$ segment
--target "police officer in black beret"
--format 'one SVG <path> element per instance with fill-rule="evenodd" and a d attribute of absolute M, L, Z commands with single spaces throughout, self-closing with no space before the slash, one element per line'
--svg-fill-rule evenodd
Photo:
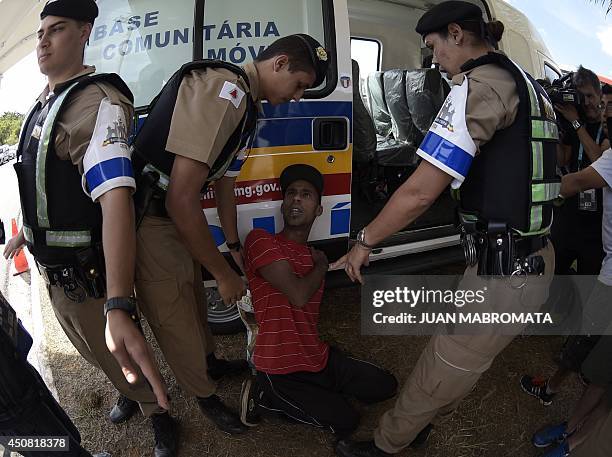
<path fill-rule="evenodd" d="M 134 324 L 137 315 L 133 292 L 136 242 L 132 195 L 135 186 L 127 140 L 133 115 L 133 95 L 117 74 L 97 74 L 94 67 L 83 65 L 83 52 L 99 10 L 94 0 L 49 0 L 42 9 L 36 47 L 39 69 L 47 78 L 47 85 L 26 117 L 19 143 L 15 168 L 18 179 L 24 224 L 22 231 L 7 243 L 4 255 L 10 258 L 25 244 L 34 256 L 41 275 L 47 283 L 54 312 L 69 339 L 84 358 L 102 370 L 122 396 L 109 415 L 113 422 L 126 421 L 139 405 L 145 415 L 152 417 L 157 442 L 155 452 L 157 456 L 170 456 L 176 446 L 175 425 L 167 412 L 169 406 L 163 382 L 142 334 Z M 107 347 L 106 338 L 112 350 L 125 355 L 118 363 Z M 121 349 L 129 345 L 131 358 Z M 121 333 L 121 339 L 115 338 L 115 332 Z M 107 319 L 110 327 L 105 337 Z"/>
<path fill-rule="evenodd" d="M 459 216 L 462 226 L 467 268 L 457 290 L 488 290 L 485 310 L 500 312 L 536 312 L 546 299 L 554 268 L 554 252 L 548 238 L 552 217 L 552 201 L 559 194 L 560 184 L 555 174 L 558 135 L 552 106 L 544 90 L 515 63 L 494 48 L 503 35 L 503 24 L 497 21 L 485 23 L 481 9 L 476 4 L 460 1 L 447 1 L 433 7 L 421 17 L 415 28 L 433 54 L 433 62 L 452 79 L 453 88 L 417 152 L 422 160 L 417 169 L 392 197 L 376 219 L 358 233 L 356 246 L 331 268 L 343 266 L 351 280 L 362 281 L 360 269 L 376 245 L 420 216 L 450 184 L 453 189 L 459 190 Z M 449 417 L 502 350 L 512 341 L 516 328 L 499 330 L 490 328 L 471 330 L 472 335 L 434 334 L 401 391 L 394 407 L 383 415 L 371 441 L 340 440 L 335 452 L 342 457 L 382 457 L 397 453 L 412 444 L 423 444 L 433 425 Z M 523 278 L 517 288 L 507 278 L 512 275 Z"/>

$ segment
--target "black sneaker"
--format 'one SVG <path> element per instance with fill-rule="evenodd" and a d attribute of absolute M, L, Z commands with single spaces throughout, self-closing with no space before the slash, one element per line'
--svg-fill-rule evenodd
<path fill-rule="evenodd" d="M 543 406 L 551 406 L 555 393 L 547 393 L 548 380 L 538 377 L 533 377 L 528 375 L 524 375 L 520 381 L 520 385 L 524 392 L 539 399 Z"/>
<path fill-rule="evenodd" d="M 206 357 L 208 375 L 215 381 L 219 381 L 222 377 L 228 377 L 237 376 L 249 370 L 249 365 L 247 361 L 243 359 L 232 360 L 218 359 L 213 352 Z"/>
<path fill-rule="evenodd" d="M 242 384 L 240 398 L 240 419 L 243 424 L 250 427 L 258 425 L 261 420 L 258 407 L 262 392 L 257 387 L 257 383 L 255 377 L 250 377 L 244 380 Z"/>
<path fill-rule="evenodd" d="M 124 422 L 130 419 L 134 414 L 138 408 L 138 403 L 128 398 L 123 395 L 120 395 L 116 403 L 111 410 L 109 414 L 109 418 L 112 423 L 117 424 Z"/>
<path fill-rule="evenodd" d="M 151 415 L 151 420 L 153 427 L 155 440 L 154 455 L 156 457 L 173 457 L 177 455 L 179 431 L 178 423 L 167 413 Z"/>
<path fill-rule="evenodd" d="M 210 396 L 205 398 L 197 397 L 198 404 L 202 413 L 210 420 L 221 430 L 230 434 L 240 434 L 245 433 L 248 429 L 241 421 L 238 415 L 223 403 L 219 397 L 215 395 Z"/>

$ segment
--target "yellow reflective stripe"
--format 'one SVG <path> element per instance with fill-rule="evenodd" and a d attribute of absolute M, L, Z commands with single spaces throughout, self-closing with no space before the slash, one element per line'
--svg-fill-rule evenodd
<path fill-rule="evenodd" d="M 46 231 L 46 242 L 47 246 L 60 247 L 78 247 L 89 246 L 91 243 L 91 235 L 89 231 Z"/>
<path fill-rule="evenodd" d="M 532 184 L 532 203 L 541 203 L 551 201 L 557 197 L 560 193 L 561 185 L 558 181 L 553 183 L 546 183 Z"/>
<path fill-rule="evenodd" d="M 532 120 L 532 138 L 535 140 L 553 140 L 557 141 L 559 137 L 558 129 L 556 124 L 550 121 L 546 120 Z"/>
<path fill-rule="evenodd" d="M 460 201 L 460 189 L 458 188 L 456 189 L 452 189 L 450 190 L 451 196 L 455 201 Z"/>
<path fill-rule="evenodd" d="M 478 220 L 478 216 L 473 214 L 465 213 L 464 213 L 460 211 L 459 213 L 459 217 L 462 223 L 471 222 L 477 222 Z"/>
<path fill-rule="evenodd" d="M 44 122 L 40 136 L 38 145 L 36 173 L 36 190 L 37 214 L 38 226 L 42 228 L 50 228 L 50 224 L 48 214 L 46 185 L 46 162 L 49 145 L 51 140 L 50 136 L 55 119 L 64 100 L 71 90 L 79 82 L 75 82 L 61 94 L 57 98 L 54 102 Z"/>
<path fill-rule="evenodd" d="M 33 243 L 33 233 L 30 227 L 28 227 L 24 225 L 23 228 L 23 232 L 25 240 L 30 243 Z"/>
<path fill-rule="evenodd" d="M 156 184 L 159 188 L 165 191 L 167 191 L 169 184 L 169 176 L 164 173 L 151 164 L 148 164 L 144 167 L 143 172 L 151 172 L 151 171 L 156 173 L 159 174 L 159 179 Z"/>
<path fill-rule="evenodd" d="M 538 231 L 542 229 L 543 217 L 543 209 L 542 205 L 534 205 L 531 207 L 530 228 L 530 233 Z"/>
<path fill-rule="evenodd" d="M 532 142 L 532 169 L 533 167 L 532 178 L 534 180 L 541 180 L 544 178 L 543 173 L 543 144 L 540 142 Z"/>

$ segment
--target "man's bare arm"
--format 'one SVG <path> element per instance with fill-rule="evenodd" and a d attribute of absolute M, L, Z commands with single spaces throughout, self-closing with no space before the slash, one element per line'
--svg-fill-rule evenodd
<path fill-rule="evenodd" d="M 607 183 L 599 173 L 591 166 L 590 166 L 578 172 L 569 174 L 562 177 L 561 194 L 564 198 L 570 197 L 582 191 L 590 189 L 597 189 L 606 187 Z"/>
<path fill-rule="evenodd" d="M 181 156 L 176 155 L 174 162 L 166 198 L 166 208 L 187 248 L 193 257 L 200 263 L 214 276 L 218 283 L 219 291 L 225 303 L 232 303 L 242 298 L 247 289 L 240 278 L 231 268 L 219 251 L 210 231 L 205 215 L 201 208 L 200 195 L 201 189 L 205 182 L 209 172 L 209 168 L 206 164 Z"/>
<path fill-rule="evenodd" d="M 259 274 L 275 288 L 287 297 L 292 306 L 300 308 L 306 305 L 321 285 L 327 271 L 327 263 L 322 261 L 315 263 L 313 269 L 306 275 L 302 277 L 298 277 L 294 272 L 289 262 L 285 260 L 273 262 L 272 263 L 258 269 Z"/>

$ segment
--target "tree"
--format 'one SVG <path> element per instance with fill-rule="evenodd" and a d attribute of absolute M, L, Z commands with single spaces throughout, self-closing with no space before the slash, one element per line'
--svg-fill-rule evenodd
<path fill-rule="evenodd" d="M 607 9 L 606 14 L 609 14 L 612 10 L 612 0 L 589 0 L 591 1 L 595 1 L 595 3 L 600 3 L 605 6 L 607 2 Z"/>
<path fill-rule="evenodd" d="M 7 112 L 0 116 L 0 145 L 7 144 L 11 145 L 17 143 L 21 125 L 23 121 L 24 115 L 16 112 Z"/>

